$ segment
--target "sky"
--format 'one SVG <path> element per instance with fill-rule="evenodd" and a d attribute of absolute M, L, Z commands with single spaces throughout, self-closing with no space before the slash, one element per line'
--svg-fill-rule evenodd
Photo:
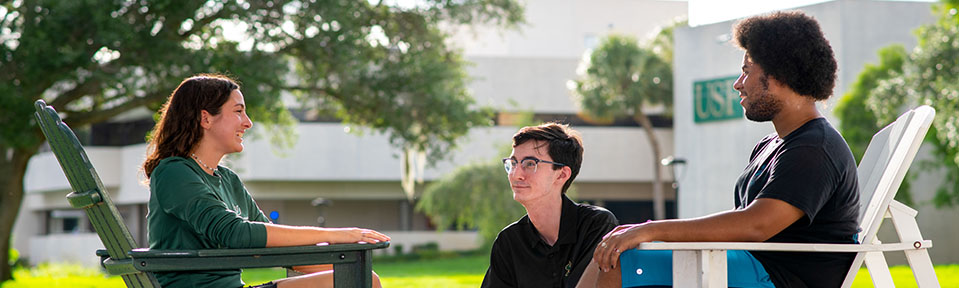
<path fill-rule="evenodd" d="M 778 0 L 774 1 L 764 0 L 688 0 L 688 13 L 690 26 L 695 26 L 725 21 L 761 13 L 777 10 L 788 9 L 825 2 L 829 0 Z"/>
<path fill-rule="evenodd" d="M 772 1 L 768 0 L 688 0 L 688 13 L 690 26 L 695 26 L 725 21 L 762 13 L 778 10 L 785 10 L 830 1 L 828 0 L 776 0 Z M 905 1 L 931 2 L 934 0 L 898 0 Z"/>
<path fill-rule="evenodd" d="M 700 25 L 725 21 L 759 13 L 775 10 L 792 8 L 829 1 L 830 0 L 722 0 L 687 0 L 689 9 L 690 25 Z M 402 7 L 414 7 L 423 0 L 367 0 L 371 3 L 377 3 L 381 1 L 389 5 L 394 5 Z"/>
<path fill-rule="evenodd" d="M 781 10 L 788 9 L 831 1 L 829 0 L 687 0 L 688 4 L 689 25 L 695 26 L 725 21 L 776 10 Z M 373 3 L 383 1 L 388 4 L 404 7 L 415 6 L 419 0 L 367 0 Z M 896 0 L 899 1 L 915 1 L 930 2 L 935 0 Z"/>

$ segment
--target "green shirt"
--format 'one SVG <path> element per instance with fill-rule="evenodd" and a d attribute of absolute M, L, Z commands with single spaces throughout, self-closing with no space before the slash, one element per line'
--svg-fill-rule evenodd
<path fill-rule="evenodd" d="M 218 166 L 214 176 L 206 173 L 193 160 L 180 157 L 170 157 L 162 160 L 153 171 L 150 180 L 151 194 L 147 219 L 150 249 L 176 249 L 180 250 L 234 248 L 261 248 L 266 246 L 266 227 L 262 224 L 270 222 L 256 204 L 234 172 L 223 166 Z M 204 271 L 184 273 L 155 273 L 162 287 L 241 287 L 245 284 L 241 281 L 239 268 L 230 270 Z"/>

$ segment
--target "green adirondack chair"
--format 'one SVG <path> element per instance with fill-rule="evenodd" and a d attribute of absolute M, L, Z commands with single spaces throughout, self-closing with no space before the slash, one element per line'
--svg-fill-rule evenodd
<path fill-rule="evenodd" d="M 37 120 L 73 190 L 66 196 L 71 206 L 84 210 L 106 249 L 97 250 L 96 254 L 101 257 L 103 266 L 108 274 L 121 276 L 128 287 L 160 287 L 153 272 L 216 270 L 271 267 L 288 267 L 300 265 L 333 264 L 335 287 L 372 287 L 371 250 L 389 247 L 389 242 L 373 244 L 340 244 L 320 246 L 315 245 L 288 247 L 249 249 L 165 250 L 138 248 L 123 220 L 73 131 L 63 122 L 55 110 L 41 99 L 35 103 Z"/>

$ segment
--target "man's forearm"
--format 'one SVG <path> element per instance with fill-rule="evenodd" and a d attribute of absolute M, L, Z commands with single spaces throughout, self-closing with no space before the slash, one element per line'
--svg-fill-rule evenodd
<path fill-rule="evenodd" d="M 647 232 L 651 241 L 682 242 L 758 242 L 768 239 L 746 219 L 741 215 L 737 215 L 739 211 L 725 211 L 711 215 L 690 219 L 675 219 L 658 221 L 647 223 L 644 228 Z"/>
<path fill-rule="evenodd" d="M 773 199 L 759 199 L 752 205 L 742 210 L 735 210 L 725 211 L 706 216 L 689 219 L 675 219 L 650 222 L 643 228 L 648 234 L 651 241 L 684 242 L 759 242 L 767 240 L 793 223 L 804 215 L 800 210 L 782 201 Z"/>

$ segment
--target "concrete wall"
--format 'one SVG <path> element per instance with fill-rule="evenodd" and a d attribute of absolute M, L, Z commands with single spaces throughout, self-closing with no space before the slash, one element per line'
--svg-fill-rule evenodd
<path fill-rule="evenodd" d="M 299 138 L 292 148 L 276 154 L 269 142 L 261 138 L 247 139 L 243 153 L 231 155 L 224 164 L 236 172 L 251 187 L 250 192 L 257 196 L 279 199 L 301 197 L 292 191 L 320 189 L 306 182 L 324 182 L 331 187 L 322 193 L 335 198 L 385 198 L 399 199 L 403 195 L 395 195 L 392 184 L 400 179 L 400 164 L 399 151 L 391 146 L 386 136 L 372 133 L 356 134 L 344 132 L 345 125 L 332 123 L 299 123 L 296 128 Z M 652 180 L 652 154 L 646 146 L 647 138 L 641 129 L 630 127 L 573 127 L 581 132 L 584 140 L 585 152 L 583 167 L 577 182 L 645 182 Z M 149 198 L 148 188 L 140 182 L 143 178 L 139 169 L 144 157 L 146 145 L 133 145 L 122 147 L 87 147 L 87 153 L 116 204 L 145 203 Z M 440 177 L 462 163 L 505 157 L 500 149 L 508 146 L 517 127 L 497 126 L 472 130 L 467 137 L 460 140 L 459 148 L 446 160 L 438 162 L 435 167 L 425 169 L 424 179 L 428 181 Z M 31 159 L 25 179 L 25 189 L 28 195 L 57 194 L 53 197 L 38 196 L 25 201 L 25 209 L 69 207 L 65 199 L 59 198 L 71 189 L 51 152 L 43 152 Z M 663 155 L 671 155 L 673 133 L 666 129 L 657 129 L 655 133 L 661 142 Z M 351 182 L 366 184 L 365 194 L 349 194 Z"/>
<path fill-rule="evenodd" d="M 296 127 L 300 140 L 289 150 L 285 151 L 279 156 L 271 152 L 271 144 L 266 141 L 255 140 L 247 143 L 244 151 L 231 164 L 245 182 L 272 181 L 398 181 L 400 177 L 400 167 L 399 150 L 390 147 L 387 136 L 369 133 L 362 135 L 346 133 L 342 125 L 326 123 L 302 123 Z M 641 129 L 622 127 L 573 127 L 581 132 L 584 140 L 585 154 L 581 173 L 577 180 L 586 182 L 601 181 L 648 181 L 652 179 L 652 156 L 646 145 L 647 138 Z M 459 142 L 459 149 L 453 152 L 450 159 L 440 162 L 433 168 L 425 169 L 424 180 L 435 179 L 463 163 L 506 157 L 499 150 L 510 145 L 512 135 L 517 131 L 516 127 L 498 126 L 493 128 L 475 129 Z M 672 153 L 672 131 L 657 128 L 657 136 L 661 143 L 663 156 Z"/>
<path fill-rule="evenodd" d="M 685 16 L 687 11 L 687 3 L 682 1 L 632 0 L 628 1 L 616 0 L 525 0 L 526 23 L 521 25 L 519 31 L 502 31 L 489 27 L 450 27 L 453 32 L 452 44 L 463 49 L 465 54 L 469 56 L 516 58 L 579 58 L 585 50 L 596 44 L 593 40 L 610 33 L 629 34 L 642 38 L 654 32 L 656 28 L 680 16 Z"/>
<path fill-rule="evenodd" d="M 577 113 L 578 109 L 570 97 L 566 82 L 576 77 L 575 71 L 586 50 L 595 47 L 603 36 L 613 33 L 631 35 L 641 39 L 646 39 L 661 27 L 686 14 L 687 2 L 678 1 L 634 0 L 630 1 L 614 0 L 526 0 L 526 24 L 521 25 L 519 31 L 500 31 L 487 27 L 458 28 L 450 27 L 454 34 L 451 45 L 462 48 L 467 60 L 477 64 L 468 71 L 475 78 L 470 87 L 479 103 L 493 106 L 503 111 L 517 111 L 532 110 L 545 113 Z M 519 105 L 512 106 L 510 99 Z"/>
<path fill-rule="evenodd" d="M 29 250 L 29 255 L 31 263 L 57 262 L 65 262 L 78 264 L 89 267 L 97 267 L 100 263 L 99 257 L 94 253 L 98 249 L 103 249 L 103 246 L 96 233 L 84 233 L 82 234 L 58 234 L 30 237 L 31 245 Z"/>
<path fill-rule="evenodd" d="M 694 81 L 739 75 L 743 52 L 730 42 L 731 28 L 735 20 L 677 30 L 675 35 L 674 140 L 676 157 L 686 158 L 687 163 L 677 178 L 679 185 L 679 214 L 681 218 L 695 217 L 733 208 L 733 192 L 735 181 L 747 163 L 750 152 L 760 138 L 774 131 L 771 123 L 756 123 L 744 119 L 699 123 L 694 122 L 692 89 Z M 877 49 L 892 44 L 902 44 L 909 50 L 917 44 L 912 31 L 920 25 L 934 21 L 930 11 L 930 3 L 913 2 L 840 0 L 798 8 L 818 20 L 835 53 L 839 65 L 838 80 L 833 96 L 821 106 L 821 110 L 836 127 L 839 120 L 832 114 L 837 100 L 847 91 L 866 63 L 877 63 Z M 959 244 L 954 244 L 959 237 L 953 228 L 959 212 L 955 209 L 936 210 L 928 203 L 942 178 L 934 173 L 923 172 L 918 181 L 912 181 L 912 191 L 920 205 L 913 207 L 920 211 L 918 218 L 925 237 L 933 240 L 935 245 L 931 254 L 935 263 L 959 263 Z M 880 238 L 894 240 L 889 230 L 892 224 L 886 223 Z M 904 264 L 904 257 L 890 257 L 890 264 Z M 929 157 L 928 148 L 924 147 L 917 158 Z M 919 169 L 915 162 L 911 170 L 916 176 Z"/>

